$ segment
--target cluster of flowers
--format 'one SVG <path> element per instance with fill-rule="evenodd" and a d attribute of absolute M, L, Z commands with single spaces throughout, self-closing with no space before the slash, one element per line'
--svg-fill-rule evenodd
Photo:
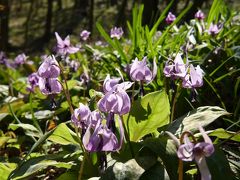
<path fill-rule="evenodd" d="M 2 51 L 0 51 L 0 64 L 5 65 L 7 67 L 12 68 L 16 68 L 26 63 L 30 64 L 34 63 L 32 61 L 28 61 L 27 59 L 28 57 L 23 53 L 20 54 L 15 57 L 13 61 L 11 59 L 7 58 L 6 54 Z"/>
<path fill-rule="evenodd" d="M 218 34 L 220 31 L 222 27 L 220 26 L 222 25 L 219 25 L 211 23 L 208 30 L 207 31 L 209 35 L 213 35 L 213 36 Z M 169 12 L 165 20 L 167 24 L 171 24 L 176 20 L 176 16 L 170 12 Z M 199 20 L 199 21 L 203 21 L 205 17 L 204 13 L 200 10 L 198 10 L 195 14 L 195 18 Z"/>
<path fill-rule="evenodd" d="M 170 60 L 166 62 L 163 72 L 166 77 L 170 77 L 173 80 L 180 78 L 182 81 L 182 86 L 185 88 L 189 88 L 194 89 L 203 85 L 203 77 L 204 73 L 200 66 L 194 67 L 192 64 L 184 63 L 180 53 L 178 53 L 175 58 L 174 61 Z"/>

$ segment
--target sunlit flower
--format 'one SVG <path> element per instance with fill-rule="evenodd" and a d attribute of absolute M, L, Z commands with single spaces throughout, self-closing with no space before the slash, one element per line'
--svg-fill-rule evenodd
<path fill-rule="evenodd" d="M 112 90 L 113 87 L 118 84 L 121 79 L 122 78 L 115 78 L 111 79 L 109 74 L 108 74 L 104 81 L 103 85 L 103 89 L 104 93 L 106 93 Z"/>
<path fill-rule="evenodd" d="M 195 14 L 195 18 L 199 20 L 203 20 L 205 17 L 204 13 L 200 10 L 198 10 Z"/>
<path fill-rule="evenodd" d="M 86 41 L 89 37 L 91 33 L 92 32 L 86 31 L 88 30 L 83 30 L 80 34 L 80 38 L 81 36 L 82 40 Z"/>
<path fill-rule="evenodd" d="M 170 12 L 169 12 L 165 20 L 167 24 L 170 24 L 175 21 L 176 17 L 175 15 Z"/>
<path fill-rule="evenodd" d="M 72 46 L 70 42 L 70 37 L 68 36 L 63 40 L 58 34 L 56 31 L 55 34 L 57 40 L 56 51 L 58 55 L 66 55 L 76 53 L 79 49 L 79 48 Z"/>
<path fill-rule="evenodd" d="M 115 27 L 111 29 L 110 36 L 112 38 L 117 38 L 118 40 L 122 37 L 123 33 L 123 31 L 121 27 L 117 28 L 118 27 Z"/>
<path fill-rule="evenodd" d="M 157 66 L 155 60 L 153 62 L 153 70 L 151 71 L 147 65 L 147 61 L 146 63 L 147 57 L 144 57 L 140 62 L 137 57 L 130 66 L 130 76 L 133 81 L 145 81 L 146 83 L 150 83 L 155 77 L 157 73 Z"/>
<path fill-rule="evenodd" d="M 208 30 L 208 34 L 211 35 L 215 35 L 219 33 L 221 29 L 218 25 L 214 24 L 211 23 L 209 29 Z"/>
<path fill-rule="evenodd" d="M 37 87 L 39 84 L 39 77 L 37 73 L 33 73 L 29 75 L 28 78 L 28 83 L 30 86 L 31 87 L 27 87 L 27 91 L 28 90 L 32 92 L 33 92 L 35 87 Z"/>
<path fill-rule="evenodd" d="M 79 108 L 75 109 L 74 112 L 71 117 L 71 121 L 72 121 L 74 125 L 80 128 L 87 129 L 87 127 L 88 127 L 90 123 L 90 119 L 89 118 L 91 114 L 91 112 L 88 106 L 85 105 L 81 103 L 79 104 Z"/>
<path fill-rule="evenodd" d="M 61 84 L 60 83 L 57 78 L 45 78 L 39 77 L 39 88 L 42 93 L 46 95 L 53 94 L 57 94 L 61 92 L 62 88 Z"/>
<path fill-rule="evenodd" d="M 195 68 L 191 63 L 189 66 L 189 69 L 190 73 L 188 74 L 183 78 L 182 77 L 183 81 L 182 84 L 184 88 L 192 88 L 201 87 L 203 84 L 203 79 L 204 73 L 202 69 L 201 69 L 199 65 Z"/>
<path fill-rule="evenodd" d="M 128 89 L 132 86 L 132 83 L 128 82 L 123 82 L 123 83 L 115 85 L 112 89 L 105 94 L 104 97 L 99 100 L 98 105 L 99 110 L 103 112 L 110 113 L 110 112 L 121 115 L 128 113 L 130 110 L 131 102 L 130 104 L 130 99 L 126 91 Z"/>
<path fill-rule="evenodd" d="M 23 53 L 21 54 L 20 54 L 17 56 L 16 57 L 14 60 L 15 65 L 21 65 L 25 63 L 27 59 L 27 56 Z"/>
<path fill-rule="evenodd" d="M 43 56 L 43 62 L 40 66 L 38 70 L 38 75 L 44 78 L 57 78 L 60 74 L 60 69 L 58 64 L 54 56 L 53 55 L 51 56 Z"/>
<path fill-rule="evenodd" d="M 184 63 L 180 53 L 178 53 L 175 58 L 174 61 L 170 60 L 166 62 L 163 72 L 166 77 L 171 77 L 173 79 L 179 78 L 183 78 L 186 74 L 186 64 Z"/>

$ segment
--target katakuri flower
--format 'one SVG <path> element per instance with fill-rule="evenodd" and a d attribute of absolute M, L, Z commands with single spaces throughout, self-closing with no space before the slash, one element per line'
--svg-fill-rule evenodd
<path fill-rule="evenodd" d="M 115 134 L 105 125 L 103 125 L 101 121 L 98 121 L 96 125 L 93 133 L 91 133 L 91 124 L 88 128 L 83 138 L 83 144 L 86 150 L 90 152 L 94 152 L 111 151 L 117 151 L 121 148 L 124 136 L 124 131 L 121 120 L 119 120 L 120 134 L 120 139 L 118 140 Z"/>
<path fill-rule="evenodd" d="M 61 84 L 60 83 L 57 78 L 45 78 L 39 77 L 39 88 L 42 93 L 46 95 L 55 94 L 57 94 L 61 92 L 62 88 Z"/>
<path fill-rule="evenodd" d="M 192 88 L 201 87 L 203 84 L 203 79 L 204 73 L 202 69 L 201 69 L 199 65 L 196 67 L 194 67 L 191 63 L 189 66 L 189 72 L 190 70 L 189 74 L 186 74 L 186 76 L 182 78 L 183 82 L 182 81 L 182 86 L 185 88 Z"/>
<path fill-rule="evenodd" d="M 103 112 L 110 113 L 110 112 L 121 115 L 128 113 L 130 110 L 131 104 L 130 99 L 126 91 L 128 89 L 132 86 L 133 83 L 129 82 L 123 82 L 123 83 L 113 86 L 112 89 L 105 94 L 104 97 L 99 100 L 98 105 L 99 110 Z"/>
<path fill-rule="evenodd" d="M 140 62 L 137 57 L 130 66 L 130 76 L 133 81 L 145 81 L 146 83 L 150 83 L 155 77 L 157 73 L 157 66 L 154 58 L 153 63 L 153 70 L 151 71 L 147 65 L 147 57 L 145 56 Z"/>
<path fill-rule="evenodd" d="M 117 28 L 118 27 L 115 27 L 111 29 L 110 33 L 110 37 L 113 38 L 117 38 L 118 40 L 122 37 L 123 33 L 123 31 L 121 27 Z"/>
<path fill-rule="evenodd" d="M 175 21 L 176 17 L 175 15 L 170 12 L 169 12 L 165 20 L 167 24 L 170 24 Z"/>
<path fill-rule="evenodd" d="M 57 40 L 57 44 L 55 48 L 57 54 L 63 56 L 65 56 L 69 54 L 73 54 L 77 52 L 78 50 L 79 52 L 79 48 L 72 46 L 70 42 L 70 38 L 69 35 L 63 40 L 56 31 L 55 34 Z"/>
<path fill-rule="evenodd" d="M 202 127 L 200 125 L 199 130 L 202 135 L 204 139 L 204 142 L 194 143 L 193 144 L 185 133 L 184 138 L 183 136 L 184 144 L 180 145 L 177 152 L 178 158 L 182 160 L 183 161 L 191 161 L 194 159 L 197 164 L 201 174 L 201 179 L 204 180 L 211 180 L 211 175 L 207 165 L 205 157 L 207 157 L 211 156 L 214 152 L 214 148 L 213 144 L 211 140 L 206 133 Z"/>
<path fill-rule="evenodd" d="M 103 89 L 104 93 L 106 93 L 110 91 L 111 91 L 111 90 L 114 86 L 118 84 L 121 79 L 122 78 L 115 78 L 111 79 L 109 74 L 108 74 L 104 81 L 103 85 Z"/>
<path fill-rule="evenodd" d="M 39 84 L 39 78 L 38 73 L 34 72 L 36 73 L 33 73 L 28 76 L 28 81 L 27 79 L 29 86 L 30 84 L 30 88 L 28 85 L 27 89 L 28 91 L 33 92 L 35 87 L 37 87 Z"/>
<path fill-rule="evenodd" d="M 180 78 L 181 78 L 185 77 L 187 70 L 186 72 L 187 68 L 186 70 L 186 64 L 184 63 L 180 53 L 178 53 L 175 58 L 174 61 L 170 60 L 166 62 L 163 72 L 166 77 L 169 77 L 173 79 Z"/>
<path fill-rule="evenodd" d="M 80 34 L 80 38 L 81 36 L 82 40 L 86 41 L 89 37 L 91 33 L 92 32 L 86 31 L 88 30 L 83 30 Z"/>
<path fill-rule="evenodd" d="M 198 10 L 195 14 L 195 18 L 199 20 L 203 20 L 205 17 L 204 13 L 200 10 Z"/>
<path fill-rule="evenodd" d="M 79 108 L 75 109 L 73 115 L 72 113 L 71 120 L 72 122 L 76 127 L 81 128 L 86 130 L 90 123 L 90 118 L 89 120 L 91 113 L 91 112 L 88 106 L 85 105 L 81 103 L 79 104 Z"/>
<path fill-rule="evenodd" d="M 19 65 L 21 65 L 25 63 L 27 59 L 27 56 L 23 53 L 21 54 L 19 54 L 19 55 L 15 57 L 14 62 L 14 64 L 18 66 Z"/>
<path fill-rule="evenodd" d="M 213 36 L 218 34 L 219 33 L 221 29 L 218 25 L 211 23 L 209 29 L 208 28 L 208 33 L 209 35 L 213 35 Z"/>
<path fill-rule="evenodd" d="M 50 56 L 43 56 L 43 62 L 40 66 L 38 70 L 38 75 L 43 78 L 57 78 L 60 74 L 60 70 L 58 62 L 56 60 L 54 55 Z"/>

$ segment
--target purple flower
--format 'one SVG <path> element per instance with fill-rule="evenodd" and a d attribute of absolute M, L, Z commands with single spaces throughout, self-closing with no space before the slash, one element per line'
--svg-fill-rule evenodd
<path fill-rule="evenodd" d="M 91 126 L 92 128 L 91 124 L 86 131 L 85 135 L 83 137 L 83 143 L 86 150 L 90 152 L 112 151 L 117 151 L 121 148 L 124 136 L 124 131 L 123 127 L 122 122 L 119 117 L 120 136 L 120 139 L 118 140 L 115 134 L 105 125 L 103 125 L 101 121 L 98 121 L 96 125 L 93 133 L 91 133 Z"/>
<path fill-rule="evenodd" d="M 35 87 L 39 85 L 39 77 L 37 73 L 33 73 L 29 75 L 28 78 L 28 84 L 31 86 L 26 88 L 28 89 L 26 90 L 30 90 L 28 91 L 33 92 Z"/>
<path fill-rule="evenodd" d="M 206 133 L 202 127 L 199 127 L 200 132 L 202 135 L 204 139 L 204 142 L 200 142 L 195 144 L 191 142 L 187 136 L 184 137 L 184 144 L 180 145 L 177 152 L 178 158 L 184 161 L 191 161 L 194 159 L 197 164 L 200 171 L 202 178 L 200 179 L 205 180 L 209 180 L 211 179 L 211 175 L 207 166 L 206 160 L 205 157 L 207 157 L 211 156 L 214 152 L 214 147 L 211 140 Z"/>
<path fill-rule="evenodd" d="M 91 112 L 88 106 L 83 105 L 85 104 L 80 103 L 79 106 L 79 108 L 75 109 L 74 112 L 71 117 L 71 120 L 76 127 L 81 128 L 87 129 L 87 127 L 88 127 L 90 123 L 90 119 L 89 118 L 91 114 Z"/>
<path fill-rule="evenodd" d="M 78 69 L 80 65 L 81 64 L 77 61 L 71 60 L 73 61 L 70 61 L 69 65 L 72 70 L 76 72 Z"/>
<path fill-rule="evenodd" d="M 87 72 L 83 72 L 80 76 L 80 80 L 81 84 L 87 85 L 90 80 L 90 78 Z"/>
<path fill-rule="evenodd" d="M 8 65 L 7 64 L 7 59 L 6 54 L 2 51 L 0 51 L 0 64 Z"/>
<path fill-rule="evenodd" d="M 128 89 L 132 86 L 132 83 L 128 82 L 123 82 L 123 83 L 115 85 L 112 89 L 105 94 L 104 97 L 99 100 L 98 105 L 99 110 L 103 112 L 110 113 L 110 112 L 121 115 L 128 113 L 130 110 L 131 102 L 130 104 L 130 99 L 126 91 Z"/>
<path fill-rule="evenodd" d="M 89 35 L 92 33 L 86 30 L 84 30 L 80 33 L 80 38 L 81 36 L 82 40 L 86 41 L 89 37 Z"/>
<path fill-rule="evenodd" d="M 199 20 L 203 20 L 205 17 L 204 13 L 200 10 L 198 10 L 195 14 L 195 18 Z"/>
<path fill-rule="evenodd" d="M 114 133 L 109 129 L 108 129 L 106 125 L 104 125 L 99 122 L 98 122 L 92 135 L 91 134 L 90 129 L 90 125 L 88 128 L 83 138 L 83 143 L 86 150 L 90 152 L 109 151 L 115 151 L 117 150 L 119 146 L 118 144 L 118 140 Z"/>
<path fill-rule="evenodd" d="M 173 79 L 179 78 L 183 78 L 186 74 L 186 64 L 184 64 L 183 60 L 180 54 L 178 53 L 176 56 L 174 61 L 170 60 L 166 62 L 163 72 L 166 77 L 171 77 Z"/>
<path fill-rule="evenodd" d="M 211 35 L 217 35 L 220 31 L 221 29 L 218 25 L 214 24 L 211 23 L 209 29 L 208 30 L 208 34 Z"/>
<path fill-rule="evenodd" d="M 60 74 L 60 69 L 58 64 L 54 56 L 54 55 L 50 56 L 43 56 L 44 61 L 43 62 L 39 68 L 38 71 L 38 75 L 43 78 L 57 78 Z"/>
<path fill-rule="evenodd" d="M 184 88 L 192 88 L 201 87 L 203 84 L 203 77 L 204 73 L 202 69 L 201 69 L 199 65 L 195 68 L 192 64 L 190 64 L 189 68 L 190 73 L 186 75 L 183 79 L 183 80 L 182 84 Z"/>
<path fill-rule="evenodd" d="M 175 22 L 176 16 L 175 15 L 170 12 L 169 12 L 165 20 L 167 24 L 171 24 L 174 20 Z"/>
<path fill-rule="evenodd" d="M 130 66 L 130 76 L 133 81 L 145 81 L 146 83 L 150 83 L 155 77 L 157 73 L 157 66 L 155 60 L 153 62 L 153 71 L 151 71 L 147 65 L 147 61 L 146 63 L 147 57 L 145 57 L 141 60 L 143 61 L 139 61 L 137 57 Z"/>
<path fill-rule="evenodd" d="M 117 38 L 118 40 L 122 37 L 123 33 L 123 31 L 121 27 L 117 28 L 118 27 L 115 27 L 111 29 L 110 33 L 110 37 L 113 38 Z"/>
<path fill-rule="evenodd" d="M 60 83 L 57 78 L 45 78 L 39 77 L 39 88 L 42 93 L 46 95 L 53 94 L 57 94 L 61 92 L 62 88 L 61 84 Z"/>
<path fill-rule="evenodd" d="M 96 110 L 94 111 L 92 111 L 90 115 L 90 121 L 93 128 L 96 126 L 99 121 L 102 121 L 102 118 L 101 113 Z"/>
<path fill-rule="evenodd" d="M 15 65 L 18 65 L 16 66 L 24 64 L 26 62 L 27 58 L 27 56 L 23 53 L 21 54 L 20 54 L 14 59 Z"/>
<path fill-rule="evenodd" d="M 70 37 L 68 36 L 63 40 L 58 34 L 56 31 L 55 34 L 57 40 L 56 51 L 58 55 L 60 55 L 64 56 L 70 54 L 76 53 L 79 49 L 80 48 L 74 47 L 72 46 L 70 42 Z"/>
<path fill-rule="evenodd" d="M 111 90 L 114 86 L 118 84 L 121 79 L 122 78 L 118 78 L 110 79 L 110 75 L 108 74 L 104 81 L 103 85 L 103 89 L 104 93 L 106 93 L 110 91 L 111 91 Z"/>

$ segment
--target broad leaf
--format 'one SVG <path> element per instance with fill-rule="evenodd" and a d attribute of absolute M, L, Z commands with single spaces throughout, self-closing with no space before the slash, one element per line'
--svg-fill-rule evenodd
<path fill-rule="evenodd" d="M 216 129 L 207 135 L 212 136 L 213 136 L 217 137 L 221 139 L 227 139 L 235 141 L 240 142 L 240 134 L 236 132 L 228 131 L 225 130 L 221 128 L 217 129 Z"/>
<path fill-rule="evenodd" d="M 2 180 L 3 180 L 7 179 L 9 175 L 11 172 L 12 171 L 16 168 L 17 164 L 13 163 L 0 163 L 0 176 Z"/>
<path fill-rule="evenodd" d="M 74 144 L 78 145 L 80 143 L 78 143 L 76 134 L 71 130 L 68 128 L 66 124 L 62 123 L 58 125 L 56 129 L 55 129 L 53 133 L 48 139 L 49 140 L 54 141 L 52 142 L 58 143 L 63 145 Z"/>
<path fill-rule="evenodd" d="M 166 170 L 168 174 L 170 179 L 174 179 L 173 180 L 178 178 L 177 170 L 178 168 L 178 159 L 176 155 L 176 151 L 177 151 L 176 147 L 172 140 L 169 140 L 165 137 L 162 136 L 158 138 L 149 138 L 144 141 L 145 148 L 146 147 L 147 147 L 152 151 L 159 156 L 163 163 Z"/>
<path fill-rule="evenodd" d="M 24 131 L 26 135 L 37 137 L 40 137 L 41 133 L 39 132 L 37 128 L 30 124 L 26 124 L 20 123 L 22 124 L 9 124 L 8 129 L 10 129 L 14 131 L 19 128 L 22 128 Z"/>
<path fill-rule="evenodd" d="M 168 127 L 167 131 L 169 131 L 176 135 L 178 135 L 182 134 L 182 132 L 186 131 L 190 131 L 194 132 L 198 130 L 198 126 L 200 125 L 200 126 L 204 127 L 216 120 L 219 117 L 225 115 L 229 115 L 229 113 L 223 109 L 219 107 L 215 106 L 204 106 L 193 110 L 185 115 L 177 119 Z"/>
<path fill-rule="evenodd" d="M 132 106 L 131 110 L 129 114 L 124 115 L 124 121 L 128 131 L 130 138 L 131 141 L 138 141 L 144 136 L 150 133 L 156 132 L 158 128 L 163 126 L 169 123 L 169 119 L 170 109 L 168 97 L 165 91 L 155 91 L 157 92 L 150 93 L 145 96 L 140 100 L 135 101 Z"/>
<path fill-rule="evenodd" d="M 40 110 L 42 111 L 38 111 L 34 113 L 34 117 L 39 120 L 46 119 L 48 119 L 52 117 L 54 113 L 53 111 L 47 110 Z M 25 118 L 30 119 L 32 119 L 32 114 L 29 112 L 25 114 Z"/>

